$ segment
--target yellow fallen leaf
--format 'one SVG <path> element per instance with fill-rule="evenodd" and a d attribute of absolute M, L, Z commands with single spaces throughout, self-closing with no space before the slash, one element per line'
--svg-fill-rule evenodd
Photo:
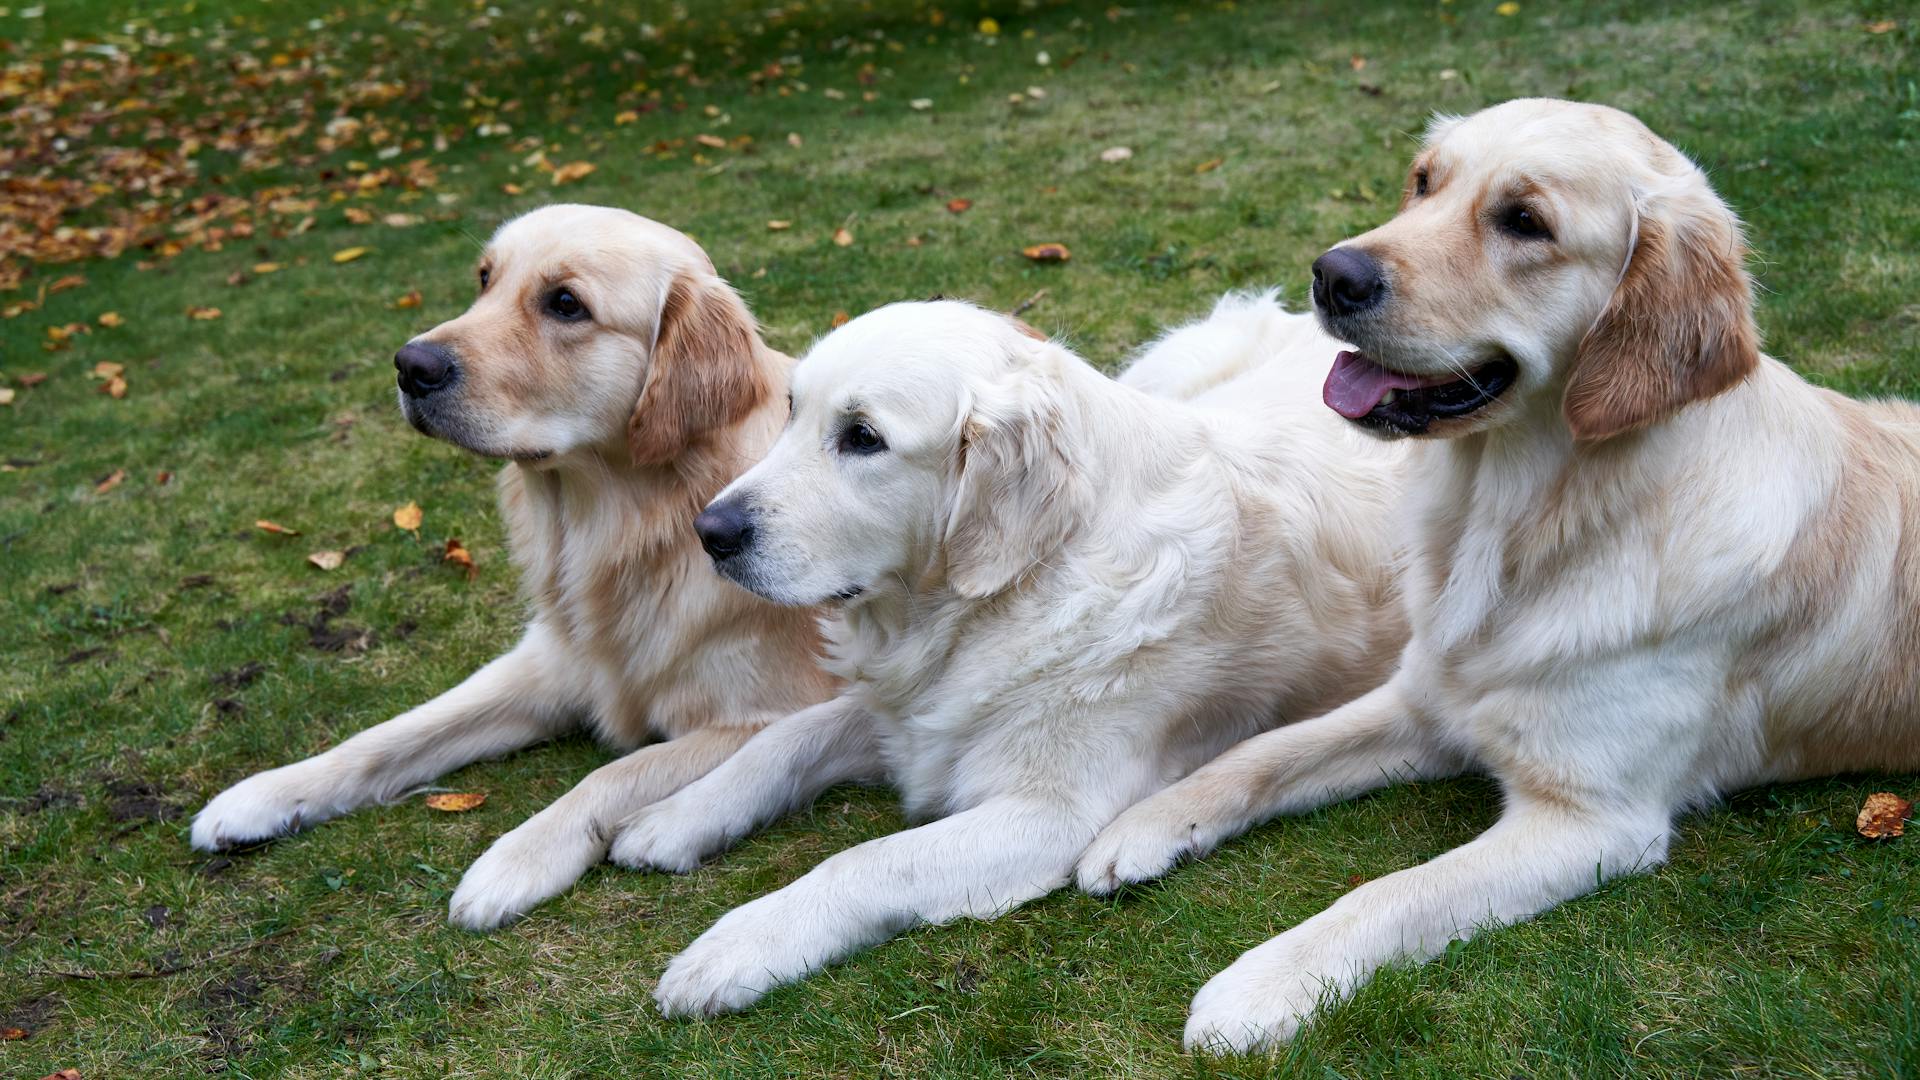
<path fill-rule="evenodd" d="M 332 261 L 337 264 L 344 264 L 362 258 L 370 252 L 371 248 L 363 246 L 346 248 L 335 252 L 332 256 Z"/>
<path fill-rule="evenodd" d="M 842 227 L 835 230 L 832 236 L 833 243 L 837 246 L 848 247 L 854 244 L 855 240 L 854 236 L 848 228 Z"/>
<path fill-rule="evenodd" d="M 369 210 L 359 207 L 348 207 L 343 209 L 343 214 L 351 224 L 369 224 L 373 219 L 373 215 Z"/>
<path fill-rule="evenodd" d="M 1223 159 L 1219 158 L 1214 158 L 1203 162 L 1195 166 L 1194 170 L 1195 174 L 1204 174 L 1212 171 L 1220 167 L 1223 163 Z"/>
<path fill-rule="evenodd" d="M 77 274 L 64 276 L 50 283 L 46 289 L 46 295 L 52 295 L 85 285 L 87 279 L 83 276 Z"/>
<path fill-rule="evenodd" d="M 97 378 L 108 379 L 122 375 L 124 371 L 124 365 L 116 362 L 100 361 L 95 364 L 92 370 L 92 375 Z"/>
<path fill-rule="evenodd" d="M 124 469 L 116 469 L 95 484 L 95 494 L 105 494 L 121 484 L 126 479 L 126 473 Z"/>
<path fill-rule="evenodd" d="M 446 792 L 428 795 L 425 800 L 426 806 L 437 811 L 456 813 L 468 812 L 482 805 L 488 797 L 484 792 Z"/>
<path fill-rule="evenodd" d="M 1864 28 L 1868 33 L 1879 35 L 1890 32 L 1898 28 L 1897 21 L 1889 19 L 1867 24 Z"/>
<path fill-rule="evenodd" d="M 509 182 L 502 184 L 501 190 L 506 194 L 513 196 L 517 196 L 525 193 L 525 188 L 518 184 Z"/>
<path fill-rule="evenodd" d="M 416 502 L 411 502 L 395 510 L 392 515 L 393 522 L 396 527 L 403 530 L 417 532 L 423 523 L 423 512 Z"/>
<path fill-rule="evenodd" d="M 116 312 L 110 311 L 100 315 L 96 320 L 99 325 L 109 328 L 115 328 L 123 325 L 125 320 Z"/>
<path fill-rule="evenodd" d="M 1905 822 L 1911 815 L 1913 807 L 1911 802 L 1895 794 L 1881 792 L 1868 795 L 1856 819 L 1856 829 L 1861 836 L 1871 839 L 1891 839 L 1903 835 Z"/>
<path fill-rule="evenodd" d="M 1065 262 L 1071 259 L 1071 251 L 1062 243 L 1043 243 L 1022 248 L 1022 255 L 1032 261 L 1046 263 Z"/>
<path fill-rule="evenodd" d="M 640 114 L 635 110 L 623 110 L 615 115 L 614 122 L 616 126 L 622 126 L 634 123 L 638 121 Z"/>
<path fill-rule="evenodd" d="M 296 536 L 300 535 L 299 531 L 265 519 L 260 519 L 255 521 L 255 527 L 261 530 L 272 534 L 288 536 Z"/>
<path fill-rule="evenodd" d="M 126 380 L 121 375 L 115 374 L 107 378 L 100 388 L 100 391 L 115 399 L 121 399 L 125 397 L 128 387 Z"/>
<path fill-rule="evenodd" d="M 705 133 L 695 135 L 695 142 L 703 146 L 718 149 L 724 149 L 727 144 L 725 138 Z"/>
<path fill-rule="evenodd" d="M 791 228 L 792 222 L 788 220 L 773 219 L 767 221 L 766 226 L 769 231 L 784 231 Z"/>
<path fill-rule="evenodd" d="M 993 17 L 986 17 L 979 20 L 977 27 L 980 33 L 987 36 L 997 36 L 1000 32 L 1000 24 Z"/>
<path fill-rule="evenodd" d="M 219 319 L 222 314 L 220 308 L 200 305 L 194 305 L 187 308 L 186 312 L 190 319 L 197 321 L 211 321 Z"/>
<path fill-rule="evenodd" d="M 597 166 L 592 163 L 583 161 L 576 161 L 557 167 L 554 171 L 552 177 L 552 183 L 557 186 L 581 179 L 596 171 Z"/>
<path fill-rule="evenodd" d="M 477 575 L 477 567 L 471 554 L 457 538 L 448 538 L 442 560 L 464 568 L 468 579 L 473 580 Z"/>
<path fill-rule="evenodd" d="M 15 389 L 11 387 L 0 387 L 0 405 L 10 405 L 14 402 L 16 395 Z"/>
<path fill-rule="evenodd" d="M 254 274 L 261 275 L 271 274 L 277 272 L 283 268 L 281 263 L 268 261 L 253 264 L 251 269 Z"/>
<path fill-rule="evenodd" d="M 1506 2 L 1500 3 L 1495 9 L 1496 13 L 1502 16 L 1512 16 L 1518 13 L 1520 9 L 1520 5 L 1512 0 L 1506 0 Z"/>
<path fill-rule="evenodd" d="M 337 569 L 343 564 L 345 557 L 345 552 L 337 550 L 324 550 L 311 553 L 306 557 L 308 562 L 322 571 L 331 571 Z"/>
<path fill-rule="evenodd" d="M 422 295 L 419 290 L 413 289 L 394 300 L 394 307 L 398 309 L 409 309 L 418 308 L 422 302 Z"/>

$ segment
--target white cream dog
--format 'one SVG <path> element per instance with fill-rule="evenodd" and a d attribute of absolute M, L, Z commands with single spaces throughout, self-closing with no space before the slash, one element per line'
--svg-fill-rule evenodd
<path fill-rule="evenodd" d="M 1503 785 L 1504 813 L 1483 836 L 1426 864 L 1360 885 L 1324 911 L 1244 955 L 1197 994 L 1186 1034 L 1190 1046 L 1242 1051 L 1287 1040 L 1320 1001 L 1341 998 L 1394 958 L 1425 959 L 1480 926 L 1516 922 L 1666 856 L 1675 814 L 1734 788 L 1854 770 L 1912 771 L 1920 765 L 1920 408 L 1854 401 L 1813 387 L 1758 350 L 1738 222 L 1690 161 L 1627 114 L 1598 106 L 1525 99 L 1432 126 L 1396 219 L 1329 252 L 1316 263 L 1315 305 L 1329 330 L 1359 346 L 1337 357 L 1323 393 L 1332 408 L 1380 434 L 1442 437 L 1412 468 L 1418 535 L 1405 581 L 1414 631 L 1396 673 L 1383 687 L 1327 715 L 1256 737 L 1118 818 L 1084 854 L 1078 881 L 1098 894 L 1157 874 L 1270 816 L 1303 811 L 1409 775 L 1431 777 L 1485 769 Z"/>
<path fill-rule="evenodd" d="M 708 1014 L 746 1007 L 767 991 L 916 923 L 996 915 L 1066 883 L 1082 848 L 1114 815 L 1243 736 L 1346 700 L 1378 684 L 1404 636 L 1388 565 L 1399 450 L 1369 442 L 1311 401 L 1315 368 L 1288 361 L 1336 347 L 1304 316 L 1284 314 L 1269 298 L 1232 298 L 1205 324 L 1170 336 L 1128 378 L 1187 404 L 1119 384 L 1012 319 L 955 301 L 892 304 L 828 334 L 795 369 L 790 425 L 765 459 L 729 486 L 696 523 L 723 574 L 780 604 L 836 603 L 843 615 L 830 650 L 850 688 L 841 697 L 774 723 L 716 771 L 628 821 L 610 856 L 622 864 L 682 871 L 839 781 L 886 775 L 921 826 L 840 852 L 789 886 L 730 912 L 669 965 L 655 996 L 666 1014 Z"/>

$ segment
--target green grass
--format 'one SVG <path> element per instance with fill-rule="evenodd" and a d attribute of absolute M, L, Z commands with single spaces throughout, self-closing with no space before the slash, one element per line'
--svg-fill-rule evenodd
<path fill-rule="evenodd" d="M 1915 777 L 1852 778 L 1757 791 L 1683 821 L 1669 865 L 1374 982 L 1275 1060 L 1193 1062 L 1178 1050 L 1186 1002 L 1209 974 L 1351 887 L 1464 842 L 1495 815 L 1496 791 L 1480 780 L 1409 786 L 1272 826 L 1112 903 L 1064 892 L 995 922 L 920 929 L 722 1021 L 664 1023 L 646 995 L 668 958 L 726 909 L 790 880 L 831 852 L 902 825 L 885 792 L 847 790 L 683 879 L 600 870 L 522 924 L 484 937 L 449 929 L 444 903 L 467 862 L 607 756 L 577 739 L 463 770 L 448 783 L 491 794 L 480 811 L 435 816 L 415 801 L 367 811 L 229 860 L 189 852 L 185 816 L 229 782 L 320 749 L 446 688 L 513 640 L 519 618 L 486 463 L 412 434 L 397 420 L 387 356 L 411 334 L 464 307 L 476 241 L 507 216 L 554 196 L 628 206 L 691 231 L 749 296 L 775 346 L 798 352 L 840 312 L 942 291 L 1006 307 L 1046 290 L 1027 316 L 1104 363 L 1232 287 L 1278 284 L 1298 298 L 1315 252 L 1386 217 L 1422 118 L 1529 93 L 1623 105 L 1700 158 L 1752 228 L 1769 350 L 1847 392 L 1920 395 L 1920 19 L 1897 3 L 1552 4 L 1527 0 L 1508 18 L 1489 2 L 1259 5 L 950 4 L 830 0 L 775 12 L 768 0 L 689 3 L 696 23 L 637 0 L 515 4 L 490 20 L 469 0 L 186 3 L 56 0 L 37 18 L 0 14 L 1 60 L 94 79 L 62 40 L 145 41 L 195 63 L 129 86 L 83 89 L 60 113 L 141 95 L 129 121 L 101 121 L 67 149 L 168 142 L 179 122 L 206 117 L 208 145 L 179 197 L 292 185 L 316 210 L 257 214 L 253 238 L 36 268 L 0 308 L 71 272 L 88 281 L 0 324 L 0 368 L 19 395 L 0 423 L 0 877 L 0 1022 L 32 1033 L 0 1047 L 5 1075 L 457 1076 L 1910 1076 L 1920 1072 L 1920 847 L 1854 838 L 1853 811 L 1871 790 L 1914 791 Z M 312 143 L 348 87 L 368 78 L 404 84 L 398 100 L 350 110 L 426 144 L 388 161 L 364 141 L 323 153 Z M 294 125 L 304 98 L 314 127 L 255 169 L 212 135 L 252 116 Z M 317 651 L 304 628 L 320 594 L 345 584 L 370 649 Z M 357 172 L 421 158 L 439 166 L 435 187 L 325 201 Z M 243 86 L 247 64 L 304 48 L 326 65 L 309 83 Z M 598 171 L 557 190 L 525 159 L 539 149 Z M 45 352 L 46 329 L 112 311 L 127 320 Z M 481 565 L 470 584 L 437 558 L 445 537 L 463 537 Z M 86 373 L 100 360 L 126 364 L 127 397 L 100 395 Z M 0 146 L 42 126 L 8 90 Z M 1035 267 L 1017 249 L 1044 240 L 1071 246 L 1069 265 Z M 411 499 L 426 509 L 421 537 L 395 531 L 388 514 Z M 93 223 L 148 196 L 115 192 L 73 220 Z M 89 167 L 49 157 L 16 174 L 84 175 Z M 164 977 L 74 979 L 55 971 L 124 974 L 187 965 Z M 318 549 L 351 549 L 330 575 L 304 563 Z M 753 137 L 750 149 L 700 147 L 699 134 Z M 265 260 L 286 268 L 236 286 L 227 277 Z M 261 517 L 303 530 L 291 539 L 254 530 Z M 189 321 L 190 304 L 221 307 L 219 321 Z M 428 219 L 408 229 L 379 223 L 394 211 Z"/>

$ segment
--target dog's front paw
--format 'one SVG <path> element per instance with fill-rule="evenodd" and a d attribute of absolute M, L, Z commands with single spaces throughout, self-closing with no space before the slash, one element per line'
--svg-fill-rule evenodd
<path fill-rule="evenodd" d="M 292 766 L 257 773 L 220 793 L 195 816 L 190 833 L 191 846 L 208 852 L 229 849 L 283 836 L 333 815 L 333 809 L 313 799 Z"/>
<path fill-rule="evenodd" d="M 1199 827 L 1174 804 L 1162 808 L 1162 799 L 1155 798 L 1135 806 L 1108 825 L 1082 853 L 1075 872 L 1079 888 L 1092 895 L 1110 895 L 1123 885 L 1150 880 L 1165 874 L 1182 859 L 1203 854 L 1212 846 L 1202 838 Z"/>
<path fill-rule="evenodd" d="M 1296 956 L 1286 934 L 1251 950 L 1206 983 L 1194 998 L 1183 1040 L 1190 1051 L 1218 1054 L 1247 1054 L 1271 1049 L 1289 1042 L 1319 1005 L 1335 1000 L 1343 990 L 1337 981 Z"/>
<path fill-rule="evenodd" d="M 729 841 L 727 834 L 713 825 L 713 815 L 683 806 L 680 797 L 671 797 L 638 810 L 620 826 L 610 848 L 609 857 L 615 864 L 633 869 L 688 873 L 697 868 L 703 860 L 725 849 Z"/>
<path fill-rule="evenodd" d="M 766 897 L 730 912 L 670 962 L 653 995 L 663 1015 L 670 1017 L 712 1016 L 746 1009 L 775 987 L 798 979 L 814 969 L 798 946 L 803 935 L 801 926 L 782 926 Z"/>
<path fill-rule="evenodd" d="M 537 905 L 565 891 L 602 857 L 604 850 L 589 821 L 568 821 L 564 815 L 553 817 L 565 807 L 556 804 L 496 841 L 464 874 L 449 903 L 449 920 L 457 926 L 474 931 L 491 930 L 521 917 Z"/>

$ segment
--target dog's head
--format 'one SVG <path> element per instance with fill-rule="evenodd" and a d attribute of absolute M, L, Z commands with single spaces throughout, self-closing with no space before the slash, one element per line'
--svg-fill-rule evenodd
<path fill-rule="evenodd" d="M 1314 263 L 1313 301 L 1323 327 L 1357 349 L 1338 355 L 1324 391 L 1328 406 L 1382 435 L 1458 435 L 1498 425 L 1544 394 L 1555 396 L 1576 439 L 1602 439 L 1653 423 L 1737 383 L 1758 365 L 1758 344 L 1740 224 L 1692 162 L 1630 115 L 1608 107 L 1524 98 L 1463 118 L 1437 117 L 1410 171 L 1400 211 L 1389 223 L 1330 249 Z"/>
<path fill-rule="evenodd" d="M 957 301 L 898 303 L 856 318 L 820 340 L 794 369 L 789 423 L 766 458 L 728 486 L 695 521 L 702 540 L 723 575 L 770 600 L 801 605 L 944 587 L 968 598 L 997 594 L 1059 547 L 1080 515 L 1085 490 L 1068 460 L 1067 406 L 1060 374 L 1073 357 L 1016 320 Z"/>
<path fill-rule="evenodd" d="M 720 279 L 702 249 L 680 232 L 624 210 L 555 204 L 503 224 L 486 247 L 476 271 L 479 295 L 467 312 L 412 339 L 395 356 L 402 413 L 417 430 L 485 455 L 536 463 L 580 450 L 626 457 L 639 466 L 669 463 L 704 432 L 740 420 L 769 392 L 757 361 L 758 331 L 739 296 Z"/>

